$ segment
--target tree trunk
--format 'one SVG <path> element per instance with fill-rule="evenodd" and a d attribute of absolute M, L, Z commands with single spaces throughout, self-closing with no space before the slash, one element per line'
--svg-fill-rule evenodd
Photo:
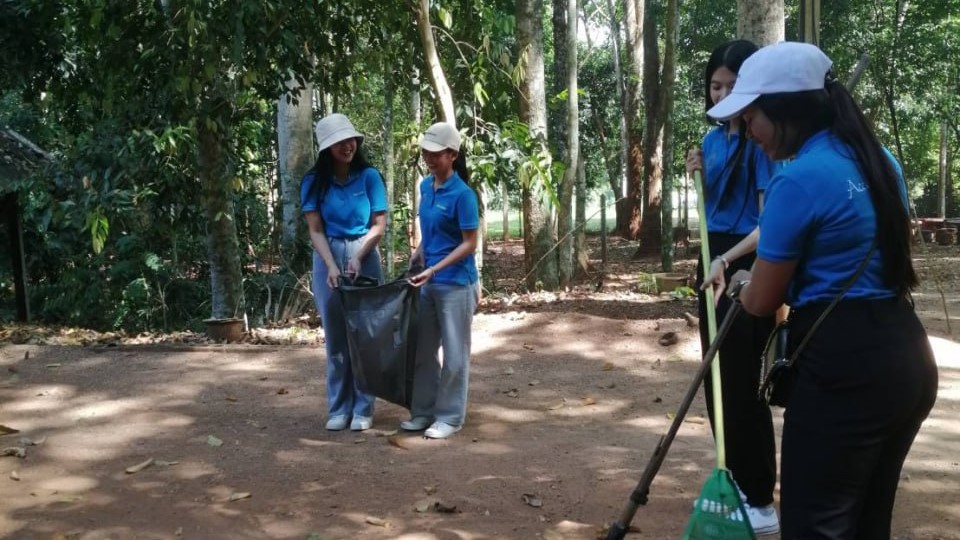
<path fill-rule="evenodd" d="M 529 126 L 531 134 L 545 145 L 547 138 L 547 127 L 543 45 L 542 0 L 517 0 L 516 5 L 516 28 L 518 49 L 525 60 L 521 65 L 522 78 L 520 85 L 520 119 Z M 555 256 L 550 258 L 549 253 L 555 242 L 555 227 L 543 179 L 538 178 L 536 174 L 531 174 L 527 181 L 522 183 L 524 238 L 524 265 L 527 287 L 532 290 L 542 287 L 551 290 L 556 288 L 558 282 Z"/>
<path fill-rule="evenodd" d="M 429 15 L 429 0 L 419 0 L 416 10 L 416 18 L 424 57 L 430 82 L 440 101 L 442 120 L 455 125 L 456 118 L 452 93 L 439 60 Z"/>
<path fill-rule="evenodd" d="M 278 142 L 278 163 L 282 209 L 281 214 L 282 225 L 280 251 L 284 266 L 299 275 L 308 269 L 311 260 L 304 221 L 301 216 L 300 185 L 302 177 L 313 166 L 314 158 L 312 103 L 313 87 L 308 83 L 305 88 L 301 88 L 295 102 L 291 93 L 281 96 L 278 102 L 277 124 Z M 296 81 L 289 81 L 287 86 L 293 89 L 296 85 Z"/>
<path fill-rule="evenodd" d="M 611 168 L 608 163 L 608 172 L 611 176 L 611 188 L 615 196 L 616 220 L 615 230 L 620 234 L 626 236 L 628 229 L 629 205 L 626 196 L 628 192 L 628 184 L 624 169 L 629 153 L 629 139 L 626 119 L 630 115 L 626 114 L 629 109 L 626 99 L 624 71 L 621 65 L 621 30 L 613 0 L 607 0 L 607 6 L 610 16 L 611 40 L 613 48 L 613 61 L 614 65 L 617 97 L 622 109 L 625 113 L 620 116 L 619 123 L 620 132 L 619 159 L 614 170 L 615 174 L 609 172 Z"/>
<path fill-rule="evenodd" d="M 411 252 L 419 246 L 420 240 L 420 234 L 418 214 L 419 209 L 420 197 L 419 187 L 420 181 L 419 160 L 414 160 L 410 173 L 411 178 L 410 187 L 411 214 L 409 221 L 410 228 L 408 236 L 408 242 Z M 411 94 L 410 96 L 411 118 L 416 129 L 419 133 L 422 121 L 421 106 L 420 83 L 418 74 L 416 71 L 411 80 Z"/>
<path fill-rule="evenodd" d="M 550 96 L 558 96 L 567 86 L 567 48 L 566 43 L 568 28 L 566 10 L 567 0 L 552 0 L 553 52 L 552 86 Z M 568 102 L 563 103 L 565 104 L 548 107 L 549 116 L 548 121 L 550 132 L 550 146 L 556 149 L 555 159 L 568 164 L 567 143 L 567 127 L 566 116 Z M 574 29 L 577 21 L 574 21 Z"/>
<path fill-rule="evenodd" d="M 508 183 L 506 179 L 501 181 L 502 218 L 502 241 L 506 242 L 510 239 L 509 222 L 509 212 L 510 208 L 509 201 L 509 196 Z"/>
<path fill-rule="evenodd" d="M 662 232 L 660 241 L 661 247 L 661 264 L 664 272 L 672 272 L 674 243 L 672 238 L 673 215 L 672 197 L 673 193 L 673 158 L 674 152 L 673 141 L 674 123 L 673 119 L 674 87 L 676 79 L 676 54 L 679 18 L 678 0 L 668 0 L 666 16 L 664 63 L 663 68 L 663 79 L 661 87 L 663 127 L 663 177 Z"/>
<path fill-rule="evenodd" d="M 760 46 L 777 43 L 784 40 L 785 28 L 784 0 L 737 0 L 737 34 L 740 38 L 749 40 Z"/>
<path fill-rule="evenodd" d="M 637 255 L 647 255 L 655 253 L 659 250 L 661 233 L 661 204 L 663 173 L 663 105 L 665 98 L 662 91 L 657 25 L 654 11 L 648 5 L 644 19 L 644 66 L 643 89 L 645 112 L 644 144 L 642 154 L 644 177 L 646 189 L 642 191 L 642 208 Z"/>
<path fill-rule="evenodd" d="M 947 216 L 947 207 L 946 203 L 948 170 L 948 162 L 947 158 L 948 150 L 948 135 L 949 135 L 947 123 L 941 121 L 940 138 L 940 142 L 938 186 L 938 217 L 943 218 Z"/>
<path fill-rule="evenodd" d="M 577 0 L 566 0 L 566 15 L 568 24 L 565 31 L 566 65 L 564 71 L 567 77 L 566 84 L 567 94 L 566 107 L 567 113 L 566 124 L 568 160 L 567 167 L 564 173 L 560 191 L 558 215 L 558 235 L 560 242 L 558 249 L 559 286 L 566 289 L 572 282 L 574 269 L 573 258 L 573 195 L 577 172 L 577 163 L 579 155 L 579 115 L 578 92 L 578 61 L 577 38 L 578 29 Z"/>
<path fill-rule="evenodd" d="M 645 76 L 644 26 L 645 0 L 625 0 L 625 18 L 627 65 L 625 72 L 625 100 L 624 113 L 628 142 L 628 149 L 625 163 L 627 182 L 627 208 L 626 231 L 619 232 L 628 239 L 637 239 L 640 233 L 643 209 L 643 184 L 644 174 L 643 141 L 641 137 L 639 108 Z"/>
<path fill-rule="evenodd" d="M 576 207 L 574 251 L 575 275 L 579 277 L 587 275 L 589 268 L 589 254 L 586 242 L 586 214 L 587 188 L 585 168 L 582 149 L 580 149 L 577 164 Z"/>
<path fill-rule="evenodd" d="M 395 233 L 393 219 L 393 210 L 396 206 L 395 195 L 395 162 L 393 124 L 393 118 L 394 114 L 393 107 L 395 84 L 391 66 L 384 66 L 384 103 L 382 127 L 384 142 L 383 158 L 384 162 L 384 178 L 387 198 L 386 229 L 382 243 L 386 245 L 384 251 L 386 262 L 386 276 L 393 276 L 395 255 L 394 250 L 394 243 Z"/>
<path fill-rule="evenodd" d="M 198 120 L 199 169 L 203 200 L 207 222 L 206 238 L 211 280 L 211 318 L 218 319 L 233 318 L 242 315 L 240 302 L 242 285 L 238 239 L 235 218 L 233 183 L 224 154 L 226 121 L 217 125 L 214 118 L 208 117 Z M 213 109 L 229 107 L 224 99 Z M 212 130 L 207 120 L 216 128 Z"/>

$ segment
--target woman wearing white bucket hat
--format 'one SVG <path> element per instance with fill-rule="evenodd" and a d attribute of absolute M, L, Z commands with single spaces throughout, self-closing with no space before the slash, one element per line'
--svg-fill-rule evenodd
<path fill-rule="evenodd" d="M 315 130 L 319 153 L 315 165 L 305 176 L 301 185 L 302 210 L 307 220 L 313 250 L 313 274 L 312 285 L 315 302 L 323 323 L 326 353 L 326 386 L 328 409 L 326 429 L 335 431 L 344 429 L 349 425 L 352 430 L 361 431 L 371 428 L 375 397 L 360 390 L 351 368 L 344 317 L 334 291 L 343 275 L 354 277 L 361 275 L 382 281 L 378 244 L 385 231 L 387 202 L 384 183 L 379 172 L 366 161 L 361 149 L 363 135 L 356 131 L 346 116 L 334 113 L 318 121 Z"/>
<path fill-rule="evenodd" d="M 472 317 L 478 302 L 478 275 L 474 257 L 479 225 L 479 209 L 476 195 L 467 183 L 469 179 L 465 157 L 460 148 L 460 134 L 452 124 L 438 123 L 429 127 L 420 140 L 423 159 L 431 173 L 420 184 L 421 201 L 419 209 L 421 243 L 411 257 L 411 267 L 426 268 L 410 278 L 411 283 L 421 288 L 416 363 L 410 419 L 401 423 L 401 428 L 408 431 L 424 431 L 427 438 L 444 439 L 459 431 L 466 419 Z M 440 347 L 443 352 L 442 363 L 438 353 Z"/>
<path fill-rule="evenodd" d="M 770 315 L 785 301 L 791 306 L 789 343 L 792 350 L 807 338 L 792 367 L 795 378 L 785 411 L 781 459 L 782 539 L 889 539 L 892 513 L 899 475 L 911 444 L 936 399 L 937 373 L 926 336 L 907 295 L 917 282 L 910 255 L 910 237 L 905 186 L 899 166 L 880 144 L 848 91 L 831 76 L 831 60 L 814 45 L 781 42 L 761 49 L 744 62 L 731 95 L 707 112 L 718 120 L 741 115 L 750 135 L 772 159 L 794 159 L 771 180 L 760 221 L 758 256 L 753 272 L 742 271 L 732 276 L 731 294 L 737 295 L 748 313 Z"/>

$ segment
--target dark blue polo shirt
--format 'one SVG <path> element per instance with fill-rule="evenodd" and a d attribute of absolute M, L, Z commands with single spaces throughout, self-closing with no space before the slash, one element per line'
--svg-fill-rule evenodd
<path fill-rule="evenodd" d="M 439 262 L 463 242 L 462 231 L 475 230 L 479 228 L 479 214 L 477 197 L 473 190 L 454 172 L 439 188 L 433 189 L 434 176 L 427 176 L 420 184 L 421 198 L 419 212 L 421 234 L 425 264 L 429 267 Z M 478 279 L 474 253 L 439 271 L 431 280 L 436 283 L 467 285 L 476 283 Z"/>
<path fill-rule="evenodd" d="M 315 178 L 313 172 L 307 173 L 301 184 L 301 203 L 303 212 L 319 211 L 324 223 L 326 235 L 332 238 L 355 238 L 363 236 L 369 231 L 374 213 L 386 211 L 387 206 L 385 185 L 379 171 L 371 166 L 358 172 L 350 174 L 346 183 L 340 184 L 334 181 L 329 182 L 326 194 L 321 194 L 319 189 L 314 187 Z"/>

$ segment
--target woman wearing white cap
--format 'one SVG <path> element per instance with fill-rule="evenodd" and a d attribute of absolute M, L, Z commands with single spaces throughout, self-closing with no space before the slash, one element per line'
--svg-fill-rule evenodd
<path fill-rule="evenodd" d="M 773 160 L 794 159 L 771 180 L 761 218 L 757 261 L 752 272 L 740 271 L 732 277 L 731 295 L 739 298 L 748 313 L 770 315 L 785 301 L 791 306 L 791 350 L 803 344 L 793 365 L 794 383 L 785 411 L 781 460 L 782 539 L 890 539 L 891 518 L 900 471 L 914 438 L 936 399 L 937 372 L 927 340 L 908 295 L 917 282 L 910 255 L 910 238 L 905 187 L 898 164 L 882 148 L 852 97 L 830 74 L 831 60 L 813 45 L 782 42 L 762 49 L 744 62 L 732 93 L 707 113 L 718 120 L 741 115 L 751 136 Z"/>
<path fill-rule="evenodd" d="M 460 150 L 460 134 L 452 124 L 436 123 L 425 132 L 420 142 L 423 158 L 431 174 L 422 181 L 420 186 L 421 200 L 419 209 L 421 243 L 411 257 L 411 267 L 425 269 L 410 278 L 411 283 L 421 288 L 418 324 L 417 354 L 410 419 L 401 423 L 401 428 L 408 431 L 425 431 L 425 437 L 437 439 L 447 438 L 461 429 L 466 417 L 472 317 L 478 302 L 478 275 L 474 257 L 479 224 L 478 198 L 467 183 L 469 177 L 464 154 Z M 437 352 L 441 347 L 443 352 L 442 362 Z"/>
<path fill-rule="evenodd" d="M 364 136 L 356 131 L 347 117 L 341 114 L 332 114 L 317 122 L 315 130 L 320 152 L 314 166 L 305 176 L 301 185 L 301 203 L 308 225 L 311 242 L 314 248 L 312 285 L 315 302 L 323 323 L 326 353 L 326 384 L 328 411 L 327 430 L 343 430 L 349 425 L 352 430 L 361 431 L 372 427 L 375 397 L 360 390 L 351 368 L 344 317 L 334 291 L 343 275 L 354 277 L 361 275 L 382 281 L 378 244 L 385 231 L 387 202 L 384 184 L 380 173 L 366 161 L 361 149 Z"/>

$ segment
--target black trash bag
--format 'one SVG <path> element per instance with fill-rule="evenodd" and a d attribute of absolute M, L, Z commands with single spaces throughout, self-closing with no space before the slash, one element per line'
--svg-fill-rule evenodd
<path fill-rule="evenodd" d="M 380 286 L 362 277 L 355 280 L 344 280 L 338 288 L 344 316 L 352 371 L 360 388 L 377 397 L 409 409 L 411 405 L 416 347 L 419 290 L 411 285 L 405 276 Z"/>

